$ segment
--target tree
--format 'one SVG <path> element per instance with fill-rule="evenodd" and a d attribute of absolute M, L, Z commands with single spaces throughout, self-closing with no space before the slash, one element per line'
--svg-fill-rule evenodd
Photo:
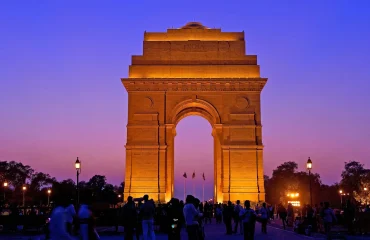
<path fill-rule="evenodd" d="M 22 186 L 27 183 L 27 180 L 31 180 L 30 179 L 34 171 L 31 167 L 27 165 L 23 165 L 22 163 L 19 163 L 12 161 L 8 163 L 2 163 L 2 168 L 5 168 L 5 172 L 3 176 L 4 176 L 7 181 L 16 189 L 21 189 Z"/>
<path fill-rule="evenodd" d="M 345 162 L 345 168 L 342 172 L 341 174 L 342 178 L 341 183 L 342 188 L 347 192 L 360 192 L 361 188 L 361 183 L 363 179 L 369 171 L 369 170 L 365 169 L 363 164 L 360 163 L 355 161 L 350 161 L 352 162 Z"/>
<path fill-rule="evenodd" d="M 370 172 L 366 172 L 361 178 L 359 185 L 360 186 L 358 190 L 356 191 L 354 191 L 354 197 L 358 203 L 359 202 L 361 204 L 366 204 L 366 205 L 370 203 Z"/>
<path fill-rule="evenodd" d="M 60 182 L 54 182 L 52 188 L 53 188 L 53 192 L 52 194 L 53 198 L 57 198 L 74 199 L 76 195 L 76 186 L 75 182 L 71 179 L 67 179 Z"/>
<path fill-rule="evenodd" d="M 30 190 L 36 191 L 40 191 L 42 189 L 46 187 L 52 186 L 52 185 L 56 180 L 57 179 L 53 178 L 48 174 L 46 174 L 41 172 L 37 172 L 33 174 L 32 173 L 30 184 Z"/>
<path fill-rule="evenodd" d="M 89 187 L 93 190 L 97 192 L 103 191 L 102 190 L 106 184 L 106 177 L 101 175 L 95 175 L 88 181 L 87 186 Z"/>
<path fill-rule="evenodd" d="M 298 185 L 295 179 L 296 178 L 295 174 L 298 168 L 298 164 L 294 162 L 285 162 L 280 165 L 273 171 L 272 178 L 268 180 L 267 184 L 266 193 L 266 200 L 270 203 L 279 203 L 285 201 L 286 196 L 287 192 L 296 192 L 298 189 Z"/>

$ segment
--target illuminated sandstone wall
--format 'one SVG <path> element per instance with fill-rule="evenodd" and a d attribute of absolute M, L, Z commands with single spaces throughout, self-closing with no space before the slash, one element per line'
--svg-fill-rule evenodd
<path fill-rule="evenodd" d="M 253 201 L 264 200 L 262 127 L 261 127 L 260 94 L 267 80 L 261 77 L 256 55 L 246 55 L 244 36 L 243 32 L 231 33 L 223 32 L 219 29 L 209 29 L 198 23 L 191 23 L 179 29 L 170 29 L 163 33 L 145 33 L 143 56 L 132 56 L 132 64 L 129 69 L 129 78 L 122 80 L 129 96 L 126 154 L 125 196 L 140 197 L 148 193 L 154 200 L 167 201 L 173 196 L 174 172 L 174 143 L 177 123 L 183 118 L 190 115 L 200 115 L 212 123 L 214 139 L 215 185 L 214 195 L 218 202 L 242 200 L 248 199 Z"/>

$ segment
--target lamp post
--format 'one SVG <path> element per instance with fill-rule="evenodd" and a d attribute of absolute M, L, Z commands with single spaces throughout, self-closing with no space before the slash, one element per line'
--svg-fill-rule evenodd
<path fill-rule="evenodd" d="M 367 201 L 367 192 L 368 188 L 364 187 L 366 188 L 362 189 L 366 192 L 365 199 L 365 203 L 367 207 L 368 202 Z"/>
<path fill-rule="evenodd" d="M 50 199 L 51 189 L 49 189 L 47 190 L 48 198 L 48 208 L 50 205 Z"/>
<path fill-rule="evenodd" d="M 6 188 L 8 187 L 8 183 L 6 182 L 3 183 L 4 189 L 4 203 L 6 199 Z"/>
<path fill-rule="evenodd" d="M 307 161 L 307 162 L 306 166 L 308 171 L 309 171 L 309 180 L 310 194 L 310 198 L 311 208 L 312 206 L 312 190 L 311 177 L 312 161 L 310 158 L 310 156 Z"/>
<path fill-rule="evenodd" d="M 75 166 L 77 179 L 76 188 L 77 186 L 77 205 L 79 205 L 79 176 L 81 172 L 81 163 L 78 158 L 78 156 L 75 162 Z"/>
<path fill-rule="evenodd" d="M 343 192 L 342 190 L 339 190 L 341 202 L 341 208 L 343 204 L 342 200 Z"/>
<path fill-rule="evenodd" d="M 26 186 L 24 186 L 22 187 L 23 193 L 23 207 L 25 207 L 25 193 L 27 189 Z"/>

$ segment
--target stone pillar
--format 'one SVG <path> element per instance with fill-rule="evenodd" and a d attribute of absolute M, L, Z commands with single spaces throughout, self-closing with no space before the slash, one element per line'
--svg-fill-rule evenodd
<path fill-rule="evenodd" d="M 166 124 L 166 142 L 167 146 L 166 157 L 166 190 L 165 199 L 167 203 L 173 196 L 174 194 L 174 138 L 176 134 L 176 132 L 173 124 Z"/>
<path fill-rule="evenodd" d="M 214 136 L 214 201 L 219 202 L 223 202 L 223 193 L 222 189 L 223 185 L 222 170 L 222 152 L 221 147 L 220 136 L 222 136 L 222 125 L 220 124 L 215 124 L 212 133 L 213 138 Z"/>

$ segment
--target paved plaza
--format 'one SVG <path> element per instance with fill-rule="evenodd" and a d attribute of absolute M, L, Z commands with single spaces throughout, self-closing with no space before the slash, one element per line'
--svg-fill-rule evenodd
<path fill-rule="evenodd" d="M 261 226 L 258 222 L 256 225 L 255 240 L 298 240 L 305 239 L 303 240 L 316 239 L 325 239 L 324 235 L 319 235 L 314 237 L 310 237 L 297 234 L 289 230 L 284 230 L 278 227 L 268 225 L 268 234 L 261 234 Z M 225 232 L 225 228 L 224 224 L 213 224 L 205 225 L 206 240 L 242 240 L 243 238 L 242 234 L 226 235 Z M 46 238 L 43 236 L 8 236 L 0 235 L 0 240 L 43 240 Z M 123 240 L 124 238 L 122 233 L 118 235 L 101 235 L 101 240 Z M 347 236 L 346 240 L 363 240 L 370 239 L 370 237 L 358 236 L 348 237 Z M 156 240 L 168 240 L 167 236 L 162 234 L 156 234 Z M 186 240 L 187 236 L 185 230 L 182 233 L 182 239 Z"/>
<path fill-rule="evenodd" d="M 304 240 L 313 239 L 325 239 L 325 237 L 321 235 L 315 237 L 311 237 L 300 235 L 288 230 L 284 230 L 273 226 L 268 226 L 268 234 L 262 234 L 260 230 L 260 224 L 257 223 L 256 228 L 255 240 L 297 240 L 306 239 Z M 205 226 L 206 239 L 211 240 L 242 240 L 243 236 L 239 234 L 231 235 L 225 235 L 225 226 L 222 224 L 211 224 Z M 0 240 L 41 240 L 46 239 L 42 236 L 0 236 Z M 122 240 L 124 239 L 122 234 L 118 235 L 114 235 L 110 236 L 104 235 L 101 236 L 101 240 Z M 355 240 L 370 239 L 370 237 L 364 237 L 358 236 L 356 237 L 348 237 L 347 240 Z M 162 234 L 157 234 L 156 240 L 167 240 L 167 236 Z M 187 238 L 185 231 L 183 231 L 182 235 L 182 239 L 186 240 Z"/>

